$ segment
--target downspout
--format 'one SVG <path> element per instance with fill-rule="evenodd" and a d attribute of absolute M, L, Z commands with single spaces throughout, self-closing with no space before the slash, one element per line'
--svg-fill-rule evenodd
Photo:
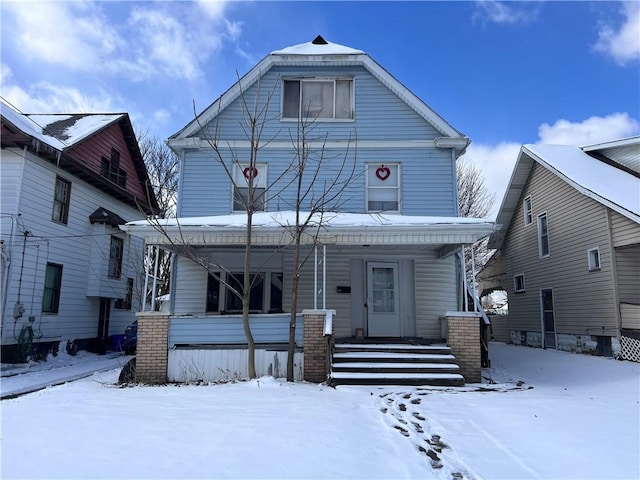
<path fill-rule="evenodd" d="M 314 310 L 317 310 L 317 305 L 318 285 L 318 262 L 317 245 L 314 245 L 314 306 Z"/>
<path fill-rule="evenodd" d="M 149 274 L 149 264 L 151 260 L 150 257 L 150 252 L 151 246 L 147 246 L 147 250 L 145 266 L 144 270 L 145 272 L 145 277 L 143 289 L 142 302 L 142 311 L 146 311 L 146 306 L 147 294 Z"/>
<path fill-rule="evenodd" d="M 2 321 L 0 321 L 0 338 L 2 338 L 2 333 L 4 325 L 5 313 L 6 309 L 7 289 L 9 273 L 9 268 L 11 263 L 11 259 L 10 255 L 5 252 L 4 240 L 0 240 L 0 255 L 2 259 L 2 270 L 1 303 Z M 13 218 L 12 220 L 12 232 L 13 230 Z"/>
<path fill-rule="evenodd" d="M 465 248 L 464 243 L 461 247 L 461 266 L 462 272 L 463 294 L 463 305 L 464 311 L 468 311 L 467 281 L 466 276 Z"/>
<path fill-rule="evenodd" d="M 322 261 L 323 271 L 323 294 L 322 296 L 323 310 L 326 310 L 326 245 L 323 244 L 323 257 Z"/>

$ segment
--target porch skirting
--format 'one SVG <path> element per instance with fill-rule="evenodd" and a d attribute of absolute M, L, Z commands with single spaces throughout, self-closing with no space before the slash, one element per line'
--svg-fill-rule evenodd
<path fill-rule="evenodd" d="M 245 379 L 248 371 L 247 362 L 248 352 L 246 348 L 181 348 L 170 350 L 168 356 L 168 381 L 185 383 L 200 382 L 221 382 Z M 255 352 L 256 377 L 271 376 L 278 378 L 286 377 L 287 357 L 286 345 L 281 348 L 264 348 L 256 347 Z M 303 354 L 299 350 L 294 353 L 294 380 L 299 381 L 303 380 Z"/>

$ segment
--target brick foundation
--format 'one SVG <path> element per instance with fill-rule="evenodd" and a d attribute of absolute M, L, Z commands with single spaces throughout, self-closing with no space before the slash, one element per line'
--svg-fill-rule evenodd
<path fill-rule="evenodd" d="M 136 382 L 150 384 L 163 384 L 167 382 L 168 355 L 168 334 L 169 316 L 158 312 L 139 312 L 137 315 L 138 323 L 136 365 Z"/>
<path fill-rule="evenodd" d="M 447 343 L 456 359 L 466 383 L 481 383 L 481 359 L 480 330 L 479 323 L 481 318 L 472 312 L 453 312 L 446 316 L 447 322 Z"/>
<path fill-rule="evenodd" d="M 303 377 L 305 381 L 320 383 L 326 381 L 329 372 L 327 366 L 327 357 L 330 337 L 324 335 L 324 330 L 326 310 L 304 310 L 302 313 L 304 321 L 304 368 Z"/>

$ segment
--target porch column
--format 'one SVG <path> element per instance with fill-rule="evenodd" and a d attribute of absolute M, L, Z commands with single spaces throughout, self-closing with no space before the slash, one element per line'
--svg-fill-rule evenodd
<path fill-rule="evenodd" d="M 330 353 L 332 336 L 330 332 L 325 332 L 325 321 L 328 310 L 303 310 L 302 313 L 304 321 L 304 360 L 303 379 L 310 382 L 319 383 L 326 381 L 329 373 L 328 361 Z"/>
<path fill-rule="evenodd" d="M 169 316 L 160 312 L 138 312 L 136 316 L 138 321 L 137 342 L 136 369 L 135 379 L 137 383 L 156 384 L 163 384 L 167 382 L 168 355 L 168 332 Z"/>
<path fill-rule="evenodd" d="M 446 312 L 447 330 L 447 345 L 451 348 L 451 352 L 455 357 L 466 383 L 481 383 L 481 356 L 480 333 L 480 315 L 475 312 Z"/>

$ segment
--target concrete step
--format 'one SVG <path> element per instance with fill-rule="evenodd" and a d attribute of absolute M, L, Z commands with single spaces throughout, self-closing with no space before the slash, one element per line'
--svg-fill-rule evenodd
<path fill-rule="evenodd" d="M 361 385 L 392 386 L 396 385 L 429 386 L 464 386 L 464 379 L 461 374 L 445 373 L 383 373 L 355 372 L 332 372 L 331 376 L 333 385 Z"/>
<path fill-rule="evenodd" d="M 341 363 L 334 363 L 332 368 L 333 372 L 351 372 L 374 373 L 459 373 L 459 367 L 457 364 L 447 363 L 425 364 L 389 362 L 343 362 Z"/>
<path fill-rule="evenodd" d="M 432 346 L 428 345 L 391 344 L 363 344 L 341 343 L 336 343 L 334 348 L 335 352 L 388 352 L 437 355 L 444 354 L 450 354 L 450 348 L 445 345 L 436 345 Z"/>
<path fill-rule="evenodd" d="M 389 363 L 393 362 L 404 363 L 454 363 L 455 357 L 450 354 L 433 354 L 415 353 L 393 352 L 369 352 L 365 351 L 357 352 L 346 352 L 336 351 L 333 356 L 333 363 L 346 362 L 385 362 Z"/>

